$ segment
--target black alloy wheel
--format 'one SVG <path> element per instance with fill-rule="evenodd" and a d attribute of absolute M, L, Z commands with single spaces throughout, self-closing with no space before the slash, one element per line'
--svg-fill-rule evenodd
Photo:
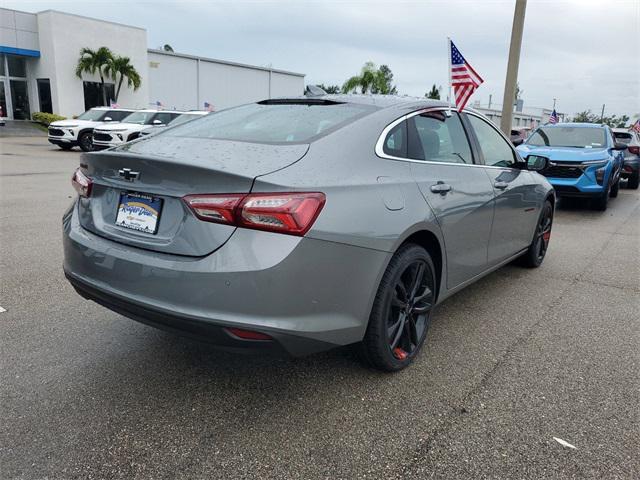
<path fill-rule="evenodd" d="M 408 244 L 400 249 L 393 257 L 382 279 L 373 307 L 368 328 L 361 346 L 362 355 L 368 363 L 376 368 L 387 371 L 396 371 L 408 366 L 416 356 L 424 343 L 436 297 L 436 284 L 433 263 L 427 251 L 418 245 Z"/>
<path fill-rule="evenodd" d="M 527 250 L 520 259 L 520 263 L 524 266 L 534 268 L 539 267 L 542 263 L 546 255 L 550 240 L 553 221 L 553 207 L 550 201 L 546 200 L 544 204 L 538 221 L 532 242 Z"/>
<path fill-rule="evenodd" d="M 81 134 L 78 140 L 81 150 L 85 152 L 89 152 L 93 150 L 92 136 L 91 132 L 86 132 Z"/>

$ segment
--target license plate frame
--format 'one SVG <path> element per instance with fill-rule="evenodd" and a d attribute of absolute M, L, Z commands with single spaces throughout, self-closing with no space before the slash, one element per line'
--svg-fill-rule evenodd
<path fill-rule="evenodd" d="M 130 230 L 150 235 L 155 235 L 158 230 L 161 214 L 163 202 L 162 198 L 142 193 L 137 192 L 121 191 L 116 214 L 115 225 Z"/>

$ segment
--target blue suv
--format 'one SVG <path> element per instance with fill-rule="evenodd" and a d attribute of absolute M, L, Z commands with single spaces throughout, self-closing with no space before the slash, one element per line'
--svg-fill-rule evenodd
<path fill-rule="evenodd" d="M 550 162 L 549 167 L 539 173 L 546 177 L 555 189 L 558 196 L 584 197 L 591 200 L 592 207 L 598 210 L 606 210 L 609 197 L 616 197 L 618 193 L 620 176 L 624 160 L 625 144 L 615 141 L 611 130 L 608 126 L 585 123 L 559 123 L 538 127 L 517 149 L 523 158 L 533 154 L 549 158 Z"/>

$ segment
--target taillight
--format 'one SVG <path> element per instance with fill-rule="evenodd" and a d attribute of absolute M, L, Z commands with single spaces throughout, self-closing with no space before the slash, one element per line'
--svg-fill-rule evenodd
<path fill-rule="evenodd" d="M 294 235 L 302 236 L 310 229 L 325 204 L 325 194 L 317 192 L 290 192 L 288 193 L 260 193 L 244 195 L 234 194 L 214 194 L 192 195 L 185 196 L 183 200 L 200 220 L 233 225 L 242 227 L 277 232 Z"/>
<path fill-rule="evenodd" d="M 629 146 L 628 149 L 629 152 L 637 155 L 640 154 L 640 146 Z"/>
<path fill-rule="evenodd" d="M 85 197 L 89 197 L 91 193 L 93 183 L 91 179 L 84 174 L 80 168 L 77 168 L 72 177 L 71 181 L 73 188 L 77 191 L 79 195 Z"/>

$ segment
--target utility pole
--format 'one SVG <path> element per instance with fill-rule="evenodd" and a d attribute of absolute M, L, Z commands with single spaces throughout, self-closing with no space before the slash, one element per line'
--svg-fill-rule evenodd
<path fill-rule="evenodd" d="M 601 118 L 600 123 L 603 123 L 604 117 L 605 108 L 605 104 L 603 104 L 601 114 Z"/>
<path fill-rule="evenodd" d="M 506 135 L 510 135 L 513 111 L 513 107 L 519 64 L 526 6 L 526 0 L 516 0 L 512 29 L 508 63 L 503 102 L 501 122 L 501 129 Z"/>
<path fill-rule="evenodd" d="M 488 109 L 491 109 L 492 99 L 492 94 L 489 95 Z"/>

